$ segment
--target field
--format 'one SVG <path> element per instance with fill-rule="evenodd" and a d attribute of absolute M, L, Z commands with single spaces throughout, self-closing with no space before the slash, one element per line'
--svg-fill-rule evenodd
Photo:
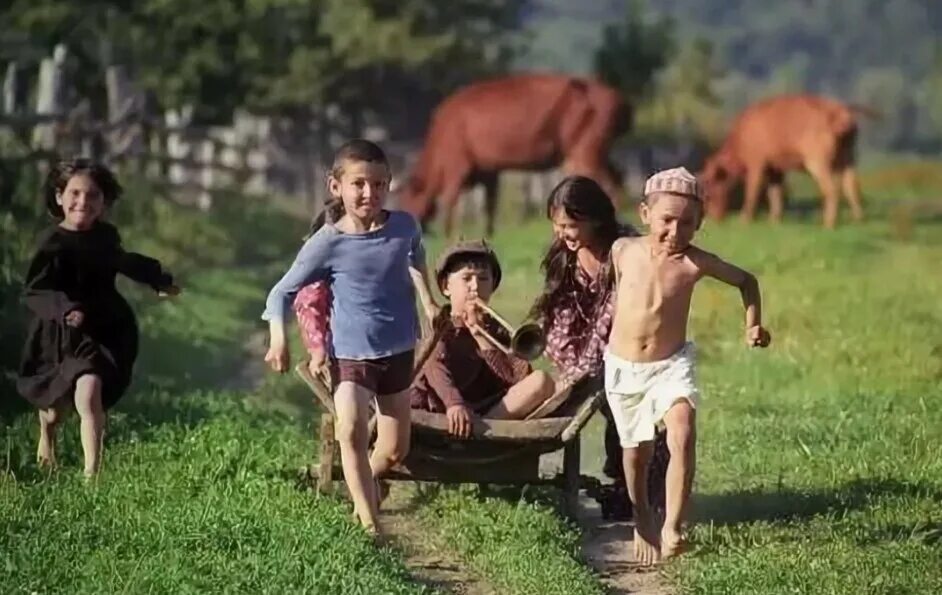
<path fill-rule="evenodd" d="M 817 202 L 801 198 L 785 224 L 706 223 L 698 242 L 755 272 L 763 288 L 766 324 L 773 334 L 772 348 L 761 352 L 744 347 L 739 297 L 734 289 L 705 281 L 695 297 L 690 329 L 699 348 L 703 407 L 700 413 L 693 553 L 664 568 L 666 589 L 696 593 L 942 593 L 942 309 L 942 177 L 939 166 L 907 163 L 873 169 L 863 179 L 869 198 L 867 222 L 828 233 L 819 228 Z M 110 421 L 103 479 L 95 486 L 82 483 L 76 423 L 66 424 L 60 440 L 60 470 L 49 475 L 34 466 L 35 418 L 6 393 L 0 402 L 5 421 L 0 479 L 0 589 L 5 593 L 205 592 L 418 593 L 433 590 L 413 578 L 396 547 L 374 547 L 352 523 L 343 500 L 313 496 L 297 483 L 296 470 L 311 459 L 315 410 L 294 378 L 266 376 L 260 388 L 252 383 L 259 366 L 248 365 L 247 342 L 262 327 L 258 318 L 268 285 L 287 264 L 306 225 L 233 197 L 230 207 L 209 220 L 168 206 L 118 205 L 129 246 L 161 256 L 181 272 L 185 295 L 164 303 L 125 283 L 143 325 L 142 354 L 135 384 Z M 466 565 L 499 593 L 602 593 L 601 581 L 580 562 L 576 528 L 560 521 L 542 498 L 487 498 L 475 488 L 429 490 L 416 505 L 416 520 L 458 565 Z M 494 241 L 506 271 L 494 305 L 511 320 L 520 320 L 540 288 L 539 261 L 550 231 L 542 220 L 517 225 L 509 209 Z M 601 443 L 597 423 L 583 437 L 585 468 L 598 469 Z M 440 237 L 429 238 L 431 258 L 441 249 Z M 796 196 L 810 195 L 799 180 Z"/>

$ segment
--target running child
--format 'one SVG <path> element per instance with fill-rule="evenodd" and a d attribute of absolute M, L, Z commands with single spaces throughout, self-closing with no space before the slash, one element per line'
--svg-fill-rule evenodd
<path fill-rule="evenodd" d="M 117 273 L 150 287 L 161 296 L 178 294 L 180 290 L 157 260 L 124 250 L 118 230 L 103 218 L 123 191 L 111 170 L 83 158 L 58 163 L 48 174 L 44 190 L 46 208 L 57 223 L 41 233 L 38 248 L 30 264 L 25 283 L 24 300 L 32 315 L 17 377 L 17 392 L 39 410 L 40 432 L 37 455 L 40 464 L 55 466 L 56 429 L 68 410 L 74 407 L 79 414 L 85 476 L 91 478 L 100 472 L 106 411 L 116 404 L 129 386 L 138 350 L 138 329 L 133 311 L 114 286 Z"/>
<path fill-rule="evenodd" d="M 745 312 L 745 343 L 751 347 L 767 347 L 771 337 L 761 323 L 761 302 L 758 282 L 752 274 L 690 244 L 703 218 L 703 194 L 698 180 L 682 167 L 659 172 L 647 180 L 639 214 L 649 233 L 643 237 L 618 239 L 611 250 L 616 277 L 615 315 L 604 362 L 606 392 L 620 438 L 629 496 L 636 514 L 634 549 L 637 560 L 648 565 L 681 552 L 685 544 L 681 530 L 692 486 L 695 463 L 695 413 L 699 397 L 695 379 L 695 347 L 687 338 L 687 325 L 692 294 L 697 281 L 710 276 L 740 289 Z M 659 533 L 646 495 L 646 476 L 656 427 L 665 427 L 670 457 L 666 477 L 666 506 L 663 526 Z"/>
<path fill-rule="evenodd" d="M 434 319 L 438 310 L 428 286 L 421 230 L 415 219 L 403 211 L 383 209 L 382 205 L 390 180 L 389 164 L 382 150 L 372 142 L 358 139 L 345 143 L 336 153 L 328 182 L 330 193 L 342 205 L 343 213 L 334 224 L 326 224 L 305 242 L 288 272 L 271 289 L 262 318 L 270 322 L 270 347 L 264 359 L 277 372 L 286 372 L 290 361 L 283 323 L 293 297 L 304 286 L 316 281 L 329 281 L 332 296 L 330 316 L 330 359 L 337 419 L 336 428 L 344 474 L 360 522 L 369 532 L 380 533 L 376 479 L 403 458 L 409 449 L 410 427 L 409 387 L 412 381 L 414 351 L 419 335 L 419 321 L 415 306 L 416 290 L 429 320 Z M 372 455 L 368 455 L 368 428 L 369 404 L 375 399 L 377 410 L 377 438 Z"/>

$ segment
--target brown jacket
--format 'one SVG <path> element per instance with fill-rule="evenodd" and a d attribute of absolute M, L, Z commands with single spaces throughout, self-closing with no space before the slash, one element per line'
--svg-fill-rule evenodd
<path fill-rule="evenodd" d="M 450 406 L 462 404 L 478 413 L 484 413 L 500 400 L 511 386 L 524 379 L 531 371 L 531 366 L 527 361 L 504 353 L 498 349 L 482 350 L 466 327 L 457 327 L 446 330 L 427 361 L 412 387 L 411 403 L 413 408 L 443 413 Z"/>

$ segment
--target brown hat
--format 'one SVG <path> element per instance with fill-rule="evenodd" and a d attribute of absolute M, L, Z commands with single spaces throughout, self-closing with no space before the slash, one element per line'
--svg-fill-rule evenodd
<path fill-rule="evenodd" d="M 644 190 L 644 197 L 656 192 L 665 192 L 683 195 L 702 201 L 704 197 L 703 189 L 697 178 L 684 167 L 678 167 L 672 169 L 664 170 L 656 173 L 647 179 Z"/>
<path fill-rule="evenodd" d="M 435 271 L 437 284 L 440 290 L 444 292 L 446 279 L 453 261 L 459 257 L 476 255 L 483 256 L 489 262 L 494 280 L 494 289 L 496 290 L 500 283 L 502 272 L 497 256 L 484 240 L 460 241 L 446 249 L 440 256 L 437 262 Z"/>

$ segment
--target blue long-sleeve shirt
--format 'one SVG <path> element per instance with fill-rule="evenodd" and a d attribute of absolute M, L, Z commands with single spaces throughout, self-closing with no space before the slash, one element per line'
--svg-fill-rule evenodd
<path fill-rule="evenodd" d="M 404 352 L 414 348 L 420 333 L 415 302 L 415 291 L 409 269 L 426 261 L 420 226 L 412 216 L 402 211 L 388 211 L 387 222 L 377 230 L 347 235 L 332 225 L 325 225 L 304 243 L 291 267 L 269 292 L 262 320 L 284 320 L 294 297 L 302 287 L 315 281 L 326 280 L 331 285 L 332 299 L 330 321 L 333 353 L 336 358 L 358 360 L 379 358 Z"/>

